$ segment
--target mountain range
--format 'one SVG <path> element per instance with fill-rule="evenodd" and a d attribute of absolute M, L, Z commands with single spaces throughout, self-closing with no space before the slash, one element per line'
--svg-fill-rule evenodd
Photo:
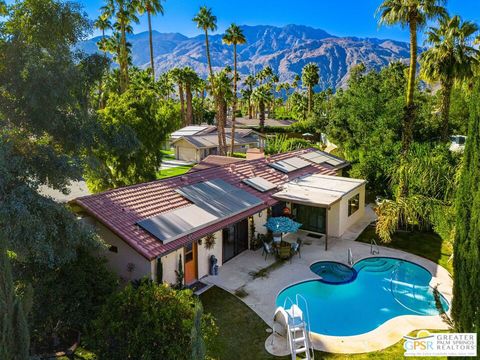
<path fill-rule="evenodd" d="M 247 44 L 238 46 L 238 68 L 241 75 L 257 72 L 269 64 L 278 75 L 281 81 L 292 81 L 296 73 L 300 74 L 303 66 L 310 62 L 316 62 L 320 69 L 320 89 L 341 87 L 345 85 L 351 66 L 362 62 L 370 69 L 377 69 L 397 60 L 407 62 L 409 55 L 409 45 L 404 42 L 374 38 L 340 37 L 329 34 L 323 30 L 301 25 L 288 25 L 281 27 L 264 25 L 252 26 L 241 26 L 247 40 Z M 190 66 L 203 77 L 207 76 L 208 69 L 206 56 L 204 35 L 188 37 L 178 33 L 161 33 L 154 30 L 153 35 L 154 58 L 157 74 L 167 71 L 174 67 Z M 233 48 L 222 43 L 222 34 L 210 35 L 210 49 L 214 71 L 229 65 L 233 67 Z M 133 64 L 142 68 L 149 66 L 149 57 L 148 32 L 129 35 L 128 41 L 132 44 L 132 56 Z M 79 48 L 90 54 L 98 51 L 96 44 L 100 37 L 95 37 L 80 43 Z"/>

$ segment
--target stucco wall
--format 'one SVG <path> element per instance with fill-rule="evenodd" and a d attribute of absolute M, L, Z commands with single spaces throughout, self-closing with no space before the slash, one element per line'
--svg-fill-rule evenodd
<path fill-rule="evenodd" d="M 173 145 L 175 149 L 176 158 L 179 160 L 195 162 L 199 162 L 200 161 L 199 156 L 197 150 L 193 145 L 186 141 L 182 139 L 178 141 Z"/>
<path fill-rule="evenodd" d="M 267 232 L 267 228 L 263 225 L 266 223 L 267 219 L 267 211 L 266 209 L 254 215 L 253 214 L 253 218 L 255 227 L 255 236 L 257 236 L 257 234 L 266 234 Z"/>
<path fill-rule="evenodd" d="M 340 215 L 339 217 L 340 221 L 340 225 L 339 227 L 341 235 L 351 226 L 363 217 L 365 212 L 365 183 L 358 188 L 347 194 L 343 197 L 340 203 Z M 355 213 L 348 217 L 348 200 L 357 194 L 360 194 L 359 199 L 359 209 Z"/>
<path fill-rule="evenodd" d="M 163 270 L 163 282 L 171 284 L 176 284 L 176 274 L 175 272 L 178 268 L 178 264 L 179 256 L 182 255 L 182 263 L 184 264 L 183 248 L 182 248 L 162 257 L 161 258 Z"/>
<path fill-rule="evenodd" d="M 205 247 L 205 239 L 202 239 L 202 245 L 198 244 L 197 251 L 198 256 L 197 258 L 198 278 L 202 278 L 204 276 L 209 274 L 210 262 L 210 258 L 213 254 L 218 260 L 217 265 L 221 266 L 222 262 L 222 230 L 215 232 L 215 246 L 211 249 L 207 250 Z"/>
<path fill-rule="evenodd" d="M 117 247 L 118 251 L 117 254 L 108 250 L 104 252 L 104 254 L 108 261 L 109 267 L 123 279 L 128 280 L 138 279 L 144 277 L 151 277 L 151 265 L 149 260 L 142 256 L 102 224 L 97 222 L 95 225 L 97 232 L 104 242 L 110 245 Z M 132 264 L 133 271 L 128 271 L 129 264 Z"/>
<path fill-rule="evenodd" d="M 338 202 L 334 204 L 327 210 L 327 230 L 328 236 L 332 236 L 337 237 L 341 235 L 340 224 L 340 202 Z"/>

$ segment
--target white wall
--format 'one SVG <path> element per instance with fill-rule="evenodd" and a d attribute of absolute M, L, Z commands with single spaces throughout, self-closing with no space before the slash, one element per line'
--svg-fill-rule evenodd
<path fill-rule="evenodd" d="M 341 221 L 340 216 L 341 213 L 340 208 L 340 202 L 338 202 L 334 204 L 327 210 L 327 230 L 328 236 L 330 236 L 337 237 L 341 235 L 340 222 Z"/>
<path fill-rule="evenodd" d="M 163 282 L 171 284 L 176 284 L 176 274 L 175 272 L 178 268 L 178 264 L 179 256 L 182 255 L 182 263 L 184 266 L 184 252 L 182 248 L 166 255 L 161 257 L 162 264 L 163 270 Z"/>
<path fill-rule="evenodd" d="M 266 209 L 254 215 L 253 214 L 253 219 L 255 227 L 255 237 L 259 234 L 265 234 L 267 233 L 267 229 L 264 225 L 267 221 L 267 211 Z M 260 216 L 261 213 L 261 218 Z"/>
<path fill-rule="evenodd" d="M 186 141 L 182 139 L 174 143 L 175 152 L 177 159 L 180 160 L 196 162 L 200 162 L 199 156 L 197 150 L 193 145 Z"/>
<path fill-rule="evenodd" d="M 198 254 L 197 258 L 198 278 L 201 278 L 209 274 L 210 266 L 210 258 L 213 254 L 218 260 L 217 265 L 221 266 L 223 261 L 222 256 L 222 230 L 215 232 L 215 246 L 211 249 L 207 250 L 205 247 L 205 238 L 202 239 L 202 245 L 198 244 L 197 249 L 197 254 Z"/>
<path fill-rule="evenodd" d="M 136 251 L 107 228 L 100 223 L 96 222 L 95 226 L 98 234 L 103 240 L 107 244 L 117 247 L 118 251 L 117 254 L 108 250 L 101 253 L 107 258 L 109 267 L 117 274 L 125 280 L 130 280 L 139 279 L 143 277 L 151 277 L 151 265 L 149 260 L 142 256 Z M 133 269 L 130 273 L 128 269 L 128 264 L 133 264 Z"/>
<path fill-rule="evenodd" d="M 365 208 L 365 184 L 362 184 L 360 187 L 345 195 L 342 199 L 340 203 L 340 215 L 339 217 L 340 221 L 340 225 L 339 227 L 341 236 L 348 228 L 354 224 L 364 216 Z M 359 200 L 359 209 L 355 213 L 348 217 L 348 200 L 360 193 Z"/>

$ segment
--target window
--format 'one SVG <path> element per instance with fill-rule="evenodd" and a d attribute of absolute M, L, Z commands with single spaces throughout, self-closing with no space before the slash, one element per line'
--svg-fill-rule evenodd
<path fill-rule="evenodd" d="M 348 202 L 348 216 L 350 216 L 354 214 L 359 208 L 360 202 L 360 194 L 356 194 L 356 195 L 349 199 Z"/>
<path fill-rule="evenodd" d="M 114 253 L 118 253 L 118 247 L 116 246 L 110 245 L 108 248 L 109 251 Z"/>

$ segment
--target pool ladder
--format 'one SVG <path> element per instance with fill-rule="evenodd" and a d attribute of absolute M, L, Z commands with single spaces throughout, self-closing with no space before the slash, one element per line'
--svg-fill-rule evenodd
<path fill-rule="evenodd" d="M 371 241 L 370 253 L 373 255 L 378 255 L 380 252 L 379 247 L 376 242 L 374 238 L 372 238 Z"/>
<path fill-rule="evenodd" d="M 287 329 L 287 339 L 291 354 L 291 360 L 297 360 L 297 355 L 304 354 L 306 356 L 302 359 L 310 360 L 314 360 L 314 350 L 311 342 L 310 333 L 310 325 L 308 304 L 305 298 L 301 294 L 296 294 L 295 304 L 289 296 L 285 299 L 283 307 L 279 307 L 276 311 L 275 318 L 280 314 L 284 317 Z M 305 314 L 299 307 L 300 302 L 304 304 Z"/>
<path fill-rule="evenodd" d="M 347 259 L 348 265 L 353 266 L 354 262 L 354 260 L 351 248 L 348 248 L 347 255 Z"/>

